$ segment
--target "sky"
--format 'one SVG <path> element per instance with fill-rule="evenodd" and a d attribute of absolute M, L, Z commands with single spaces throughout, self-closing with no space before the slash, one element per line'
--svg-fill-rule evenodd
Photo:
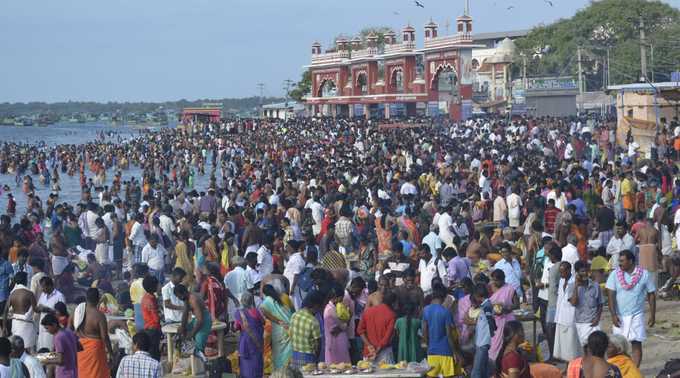
<path fill-rule="evenodd" d="M 311 43 L 318 40 L 326 49 L 337 34 L 354 34 L 366 26 L 391 26 L 398 31 L 408 23 L 417 28 L 418 44 L 422 44 L 422 26 L 431 18 L 440 24 L 440 34 L 445 34 L 447 18 L 451 21 L 453 31 L 456 17 L 463 12 L 464 0 L 419 0 L 425 5 L 424 9 L 416 7 L 412 0 L 168 0 L 0 0 L 0 102 L 57 101 L 163 101 L 185 99 L 245 97 L 259 95 L 256 83 L 265 83 L 265 96 L 283 95 L 283 80 L 288 79 L 299 80 L 304 65 L 310 62 Z M 484 32 L 522 29 L 568 17 L 588 4 L 590 0 L 552 0 L 554 7 L 543 0 L 470 0 L 475 32 Z M 668 0 L 676 7 L 680 0 Z"/>

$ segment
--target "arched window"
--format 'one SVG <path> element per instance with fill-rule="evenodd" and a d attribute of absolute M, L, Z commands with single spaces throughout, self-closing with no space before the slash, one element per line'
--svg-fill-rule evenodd
<path fill-rule="evenodd" d="M 392 76 L 391 85 L 392 89 L 397 93 L 403 93 L 404 91 L 403 78 L 403 73 L 401 69 L 398 69 L 393 72 Z"/>

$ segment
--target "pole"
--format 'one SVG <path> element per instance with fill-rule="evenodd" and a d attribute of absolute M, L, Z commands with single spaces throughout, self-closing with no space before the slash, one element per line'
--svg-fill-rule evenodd
<path fill-rule="evenodd" d="M 610 84 L 611 86 L 610 77 L 610 49 L 608 46 L 607 51 L 607 63 L 606 61 L 607 67 L 606 65 L 607 73 L 607 78 L 606 76 L 607 82 L 607 88 Z"/>
<path fill-rule="evenodd" d="M 578 67 L 578 74 L 579 90 L 579 94 L 582 101 L 583 98 L 583 91 L 584 93 L 583 79 L 582 62 L 582 58 L 581 47 L 579 46 L 577 47 Z M 581 107 L 581 103 L 577 104 L 580 115 Z"/>
<path fill-rule="evenodd" d="M 523 83 L 524 89 L 526 92 L 527 86 L 527 59 L 526 55 L 523 54 L 522 56 L 523 64 Z"/>
<path fill-rule="evenodd" d="M 654 63 L 654 46 L 652 43 L 650 46 L 650 58 L 651 62 L 650 66 L 651 72 L 651 82 L 655 82 Z"/>
<path fill-rule="evenodd" d="M 644 20 L 642 16 L 640 16 L 640 43 L 641 65 L 641 81 L 647 81 L 647 63 L 646 48 L 645 33 L 645 29 Z"/>

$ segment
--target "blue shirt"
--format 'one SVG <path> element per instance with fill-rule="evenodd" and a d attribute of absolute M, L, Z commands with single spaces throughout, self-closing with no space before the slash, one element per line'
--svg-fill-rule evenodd
<path fill-rule="evenodd" d="M 570 204 L 568 205 L 574 205 L 575 207 L 575 213 L 577 217 L 581 218 L 585 218 L 587 217 L 586 212 L 586 208 L 585 203 L 582 198 L 577 198 L 568 203 Z"/>
<path fill-rule="evenodd" d="M 491 342 L 491 337 L 487 314 L 492 314 L 492 305 L 489 299 L 486 299 L 480 306 L 481 311 L 477 319 L 475 327 L 475 346 L 477 347 L 490 346 Z"/>
<path fill-rule="evenodd" d="M 607 289 L 616 291 L 617 312 L 619 316 L 633 316 L 644 312 L 646 298 L 648 293 L 656 292 L 656 287 L 647 270 L 643 270 L 642 276 L 637 284 L 629 290 L 624 289 L 619 281 L 615 270 L 609 274 L 606 285 Z M 624 279 L 626 283 L 630 284 L 632 280 L 632 275 L 624 271 Z"/>
<path fill-rule="evenodd" d="M 453 356 L 449 343 L 448 336 L 448 328 L 454 325 L 453 317 L 450 311 L 440 304 L 431 304 L 426 306 L 423 312 L 423 321 L 427 322 L 428 338 L 428 355 Z"/>
<path fill-rule="evenodd" d="M 10 293 L 9 288 L 10 280 L 14 273 L 14 269 L 9 261 L 5 259 L 0 259 L 0 301 L 6 301 L 8 298 Z"/>

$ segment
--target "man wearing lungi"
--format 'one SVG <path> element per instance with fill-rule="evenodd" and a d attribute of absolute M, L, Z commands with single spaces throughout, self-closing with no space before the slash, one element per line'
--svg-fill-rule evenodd
<path fill-rule="evenodd" d="M 575 289 L 569 301 L 575 308 L 575 322 L 580 344 L 586 349 L 588 336 L 595 331 L 600 330 L 600 322 L 604 301 L 599 284 L 596 283 L 589 278 L 590 273 L 589 264 L 583 261 L 577 261 L 575 264 Z"/>
<path fill-rule="evenodd" d="M 619 267 L 609 275 L 606 285 L 609 301 L 608 305 L 612 317 L 613 333 L 623 335 L 632 343 L 632 359 L 639 368 L 642 358 L 642 342 L 646 340 L 645 309 L 645 297 L 650 303 L 650 312 L 647 324 L 651 328 L 655 325 L 656 303 L 656 286 L 648 271 L 635 265 L 635 257 L 631 251 L 625 250 L 620 253 L 619 260 Z"/>

